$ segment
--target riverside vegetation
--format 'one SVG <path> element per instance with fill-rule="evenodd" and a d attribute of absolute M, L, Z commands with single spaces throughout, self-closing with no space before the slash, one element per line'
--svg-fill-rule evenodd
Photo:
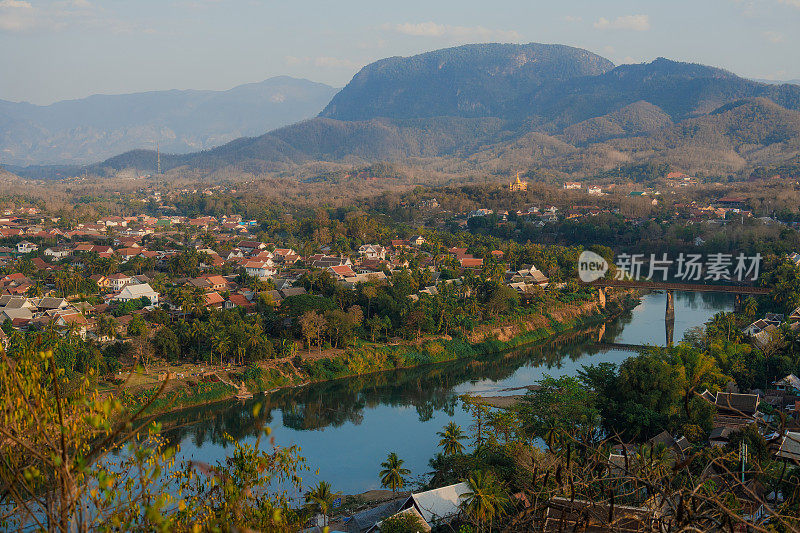
<path fill-rule="evenodd" d="M 275 301 L 273 281 L 256 278 L 229 264 L 211 266 L 210 255 L 235 252 L 224 234 L 187 228 L 146 238 L 148 248 L 177 247 L 157 262 L 143 255 L 124 262 L 90 253 L 40 267 L 24 255 L 6 264 L 4 274 L 29 279 L 31 293 L 69 296 L 74 302 L 102 306 L 96 287 L 81 279 L 118 271 L 133 275 L 147 272 L 165 303 L 130 300 L 97 317 L 92 336 L 83 337 L 75 326 L 2 324 L 7 341 L 0 365 L 2 408 L 0 463 L 0 524 L 7 529 L 28 527 L 59 531 L 125 529 L 154 530 L 298 530 L 316 513 L 330 514 L 336 479 L 303 502 L 291 500 L 277 485 L 300 487 L 305 464 L 297 450 L 270 441 L 266 427 L 259 442 L 231 442 L 231 454 L 217 464 L 177 464 L 152 415 L 176 407 L 220 399 L 234 393 L 226 381 L 258 390 L 475 356 L 543 339 L 568 328 L 598 323 L 630 306 L 632 299 L 621 293 L 599 314 L 593 290 L 575 283 L 579 235 L 589 225 L 568 219 L 541 225 L 521 215 L 470 217 L 462 227 L 456 219 L 420 228 L 378 214 L 391 199 L 384 197 L 363 205 L 366 211 L 329 209 L 262 213 L 257 242 L 284 240 L 303 251 L 295 264 L 297 293 Z M 474 421 L 470 428 L 443 428 L 444 454 L 433 459 L 429 488 L 464 480 L 472 495 L 458 520 L 468 531 L 541 528 L 545 507 L 561 500 L 586 501 L 612 525 L 621 507 L 638 509 L 671 530 L 728 528 L 745 523 L 758 530 L 795 530 L 798 503 L 796 463 L 776 460 L 763 435 L 791 428 L 792 420 L 767 408 L 759 431 L 740 430 L 721 448 L 706 446 L 714 409 L 697 396 L 706 388 L 715 393 L 732 383 L 742 390 L 769 388 L 776 376 L 800 372 L 800 338 L 789 325 L 777 328 L 765 344 L 754 344 L 741 330 L 768 311 L 790 315 L 800 304 L 800 269 L 785 255 L 799 241 L 792 228 L 750 221 L 726 225 L 714 242 L 697 245 L 695 239 L 706 232 L 684 231 L 686 219 L 680 212 L 653 207 L 647 220 L 609 211 L 602 216 L 593 251 L 611 260 L 613 243 L 620 250 L 647 247 L 666 237 L 674 250 L 717 250 L 739 244 L 764 256 L 762 283 L 772 291 L 763 298 L 747 300 L 736 314 L 719 314 L 705 328 L 691 332 L 680 346 L 633 357 L 618 367 L 585 368 L 579 379 L 546 380 L 515 409 L 502 411 L 466 401 Z M 384 276 L 346 285 L 325 268 L 314 267 L 314 253 L 322 248 L 347 260 L 366 242 L 388 242 L 401 235 L 390 264 L 374 271 Z M 190 284 L 205 268 L 255 295 L 250 308 L 218 309 L 205 305 L 205 294 Z M 135 384 L 140 370 L 155 373 L 169 362 L 177 369 L 202 366 L 226 380 L 217 384 L 190 377 Z M 675 462 L 649 439 L 663 431 L 687 437 L 691 454 Z M 546 289 L 532 283 L 514 291 L 508 277 L 532 264 L 550 281 Z M 755 456 L 744 461 L 745 481 L 734 474 L 738 443 L 746 441 Z M 178 202 L 184 209 L 207 208 L 210 201 L 188 194 Z M 482 193 L 467 189 L 442 191 L 456 202 Z M 608 458 L 619 446 L 627 456 L 620 473 Z M 755 519 L 747 512 L 754 504 L 769 511 Z M 402 456 L 388 462 L 402 479 Z M 130 317 L 122 335 L 115 320 Z M 254 207 L 218 204 L 215 208 L 249 209 Z M 407 244 L 418 231 L 423 244 Z M 529 242 L 539 235 L 548 245 Z M 392 473 L 395 488 L 404 487 Z"/>

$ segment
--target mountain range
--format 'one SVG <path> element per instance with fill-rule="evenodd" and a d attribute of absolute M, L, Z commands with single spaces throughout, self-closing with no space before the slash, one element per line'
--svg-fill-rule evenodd
<path fill-rule="evenodd" d="M 70 164 L 92 163 L 135 148 L 155 148 L 157 141 L 162 151 L 182 153 L 214 147 L 240 137 L 261 134 L 265 131 L 315 116 L 338 90 L 328 85 L 282 76 L 255 83 L 242 85 L 224 91 L 190 90 L 157 91 L 118 95 L 95 95 L 80 99 L 57 102 L 46 106 L 0 100 L 0 162 L 13 165 Z"/>
<path fill-rule="evenodd" d="M 720 68 L 659 58 L 649 63 L 617 65 L 597 54 L 570 46 L 534 44 L 474 44 L 439 50 L 410 57 L 392 57 L 367 65 L 340 91 L 334 95 L 317 117 L 275 129 L 259 136 L 240 138 L 212 149 L 185 154 L 161 155 L 162 169 L 183 169 L 212 174 L 223 169 L 256 173 L 288 169 L 320 161 L 365 165 L 377 161 L 408 161 L 456 172 L 471 170 L 505 173 L 513 169 L 550 170 L 569 175 L 584 175 L 629 164 L 662 161 L 684 171 L 716 175 L 742 173 L 754 167 L 778 164 L 800 154 L 800 86 L 792 84 L 769 84 L 748 80 Z M 136 150 L 113 157 L 86 169 L 106 176 L 126 168 L 155 169 L 156 154 L 151 150 Z"/>

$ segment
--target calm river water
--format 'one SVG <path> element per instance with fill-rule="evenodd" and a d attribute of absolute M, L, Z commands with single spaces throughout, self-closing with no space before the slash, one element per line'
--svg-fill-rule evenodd
<path fill-rule="evenodd" d="M 181 458 L 215 463 L 230 453 L 230 446 L 222 435 L 227 433 L 240 440 L 255 440 L 252 407 L 255 402 L 262 402 L 260 417 L 263 424 L 270 426 L 277 445 L 299 445 L 311 469 L 303 478 L 307 486 L 323 478 L 332 483 L 334 491 L 353 494 L 380 487 L 378 476 L 379 466 L 389 452 L 396 452 L 416 477 L 429 472 L 428 461 L 437 451 L 437 432 L 452 419 L 465 429 L 471 422 L 456 398 L 462 393 L 497 395 L 520 393 L 504 390 L 534 384 L 544 376 L 575 375 L 582 366 L 605 362 L 620 363 L 632 353 L 618 350 L 601 351 L 584 337 L 572 341 L 521 349 L 472 361 L 461 361 L 345 379 L 262 395 L 246 403 L 231 401 L 182 411 L 163 418 L 171 441 L 181 443 Z M 665 294 L 649 294 L 627 315 L 607 325 L 602 341 L 631 344 L 665 345 L 664 311 L 666 298 Z M 718 311 L 733 309 L 733 295 L 721 294 L 675 293 L 674 340 L 678 342 L 689 328 L 702 324 Z"/>

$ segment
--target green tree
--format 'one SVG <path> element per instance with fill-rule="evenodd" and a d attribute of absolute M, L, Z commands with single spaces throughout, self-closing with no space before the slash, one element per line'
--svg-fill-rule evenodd
<path fill-rule="evenodd" d="M 180 344 L 177 336 L 169 327 L 161 327 L 155 334 L 151 342 L 155 351 L 155 355 L 169 361 L 174 361 L 180 357 Z"/>
<path fill-rule="evenodd" d="M 405 484 L 405 476 L 409 474 L 410 470 L 403 467 L 404 461 L 398 457 L 395 452 L 390 452 L 386 460 L 380 465 L 382 469 L 380 473 L 381 482 L 382 486 L 389 488 L 396 494 L 398 488 L 402 488 Z"/>
<path fill-rule="evenodd" d="M 464 445 L 460 442 L 466 438 L 466 436 L 462 430 L 460 425 L 456 424 L 454 421 L 450 421 L 443 429 L 444 430 L 436 433 L 441 438 L 438 445 L 443 448 L 443 453 L 446 455 L 459 455 L 463 453 Z"/>
<path fill-rule="evenodd" d="M 323 515 L 323 525 L 327 527 L 328 518 L 328 514 L 332 508 L 334 500 L 340 493 L 335 493 L 331 491 L 331 484 L 325 481 L 319 481 L 318 484 L 306 493 L 305 498 L 307 508 L 313 512 L 317 512 Z"/>
<path fill-rule="evenodd" d="M 576 378 L 567 376 L 558 378 L 547 376 L 538 382 L 537 388 L 526 393 L 518 408 L 522 421 L 523 429 L 528 435 L 543 438 L 551 432 L 572 434 L 576 431 L 582 432 L 596 428 L 600 421 L 599 411 L 595 406 L 595 395 L 591 392 Z"/>
<path fill-rule="evenodd" d="M 418 533 L 425 530 L 423 520 L 417 514 L 413 514 L 409 512 L 403 512 L 387 518 L 380 523 L 380 533 Z"/>
<path fill-rule="evenodd" d="M 491 471 L 475 471 L 466 481 L 469 487 L 468 491 L 464 493 L 461 505 L 463 510 L 476 526 L 477 532 L 483 531 L 485 526 L 488 526 L 487 530 L 491 530 L 494 519 L 504 515 L 506 507 L 509 501 L 502 484 Z"/>

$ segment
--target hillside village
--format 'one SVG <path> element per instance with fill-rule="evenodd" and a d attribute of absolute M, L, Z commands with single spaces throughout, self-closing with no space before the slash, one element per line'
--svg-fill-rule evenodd
<path fill-rule="evenodd" d="M 715 231 L 750 231 L 755 242 L 762 233 L 793 229 L 797 222 L 774 216 L 756 216 L 748 197 L 717 193 L 715 199 L 686 201 L 687 193 L 673 199 L 655 189 L 623 190 L 574 182 L 546 201 L 530 203 L 530 190 L 519 179 L 503 190 L 504 198 L 455 212 L 452 191 L 416 192 L 401 201 L 396 210 L 416 223 L 399 225 L 371 212 L 337 218 L 317 214 L 291 223 L 306 236 L 275 239 L 290 232 L 273 221 L 234 215 L 186 216 L 160 197 L 162 215 L 106 216 L 69 222 L 35 207 L 8 208 L 0 218 L 0 338 L 6 347 L 39 334 L 79 340 L 102 351 L 104 363 L 73 360 L 72 372 L 94 363 L 108 383 L 121 383 L 128 370 L 142 363 L 150 372 L 137 380 L 130 392 L 145 395 L 173 375 L 178 392 L 190 399 L 210 382 L 229 387 L 241 400 L 253 397 L 261 372 L 268 372 L 273 385 L 292 383 L 286 379 L 322 380 L 361 372 L 371 364 L 359 362 L 365 346 L 418 347 L 431 342 L 457 342 L 453 335 L 480 342 L 520 320 L 543 325 L 540 315 L 559 309 L 599 310 L 594 291 L 574 281 L 575 260 L 582 247 L 554 243 L 585 239 L 585 227 L 606 227 L 597 244 L 617 244 L 623 231 L 633 245 L 649 251 L 653 228 L 679 232 L 678 250 L 713 251 Z M 770 376 L 765 385 L 736 379 L 698 394 L 714 410 L 707 433 L 689 435 L 677 428 L 654 435 L 646 443 L 665 449 L 671 463 L 678 464 L 699 450 L 728 450 L 747 428 L 785 426 L 762 434 L 771 461 L 800 459 L 800 381 L 793 370 Z M 457 483 L 402 496 L 376 506 L 363 503 L 337 515 L 342 531 L 373 531 L 382 520 L 413 514 L 430 528 L 457 518 L 465 485 Z M 800 330 L 800 304 L 777 313 L 748 301 L 735 313 L 721 314 L 743 354 L 752 350 L 775 358 Z M 752 521 L 764 515 L 762 487 L 754 482 L 748 486 L 755 499 L 730 486 Z M 636 446 L 619 444 L 607 456 L 608 465 L 624 465 L 626 455 L 636 456 Z M 800 270 L 800 252 L 783 253 L 774 260 Z M 217 189 L 182 193 L 210 198 L 233 193 Z M 727 483 L 724 473 L 711 469 L 702 474 L 710 481 Z M 652 519 L 652 512 L 636 507 L 642 521 Z M 435 514 L 423 506 L 431 498 L 438 503 Z M 551 241 L 546 245 L 530 242 L 532 238 Z M 614 309 L 622 310 L 622 292 Z"/>

